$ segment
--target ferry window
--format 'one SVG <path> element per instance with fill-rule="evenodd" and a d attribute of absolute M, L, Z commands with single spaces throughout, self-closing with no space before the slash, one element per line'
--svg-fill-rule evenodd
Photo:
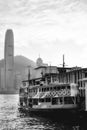
<path fill-rule="evenodd" d="M 58 99 L 56 98 L 52 98 L 52 105 L 54 105 L 58 103 Z"/>
<path fill-rule="evenodd" d="M 65 86 L 60 87 L 63 89 L 65 89 Z"/>
<path fill-rule="evenodd" d="M 33 101 L 33 105 L 38 105 L 38 99 L 34 99 Z"/>
<path fill-rule="evenodd" d="M 39 102 L 44 102 L 44 99 L 39 99 Z"/>
<path fill-rule="evenodd" d="M 20 98 L 20 105 L 23 106 L 23 100 L 24 99 Z"/>
<path fill-rule="evenodd" d="M 49 87 L 47 87 L 47 91 L 49 91 Z"/>
<path fill-rule="evenodd" d="M 46 91 L 46 88 L 44 88 L 44 91 Z"/>
<path fill-rule="evenodd" d="M 27 98 L 25 96 L 24 99 L 25 104 L 27 104 Z"/>
<path fill-rule="evenodd" d="M 56 86 L 55 85 L 54 90 L 56 90 Z"/>
<path fill-rule="evenodd" d="M 39 92 L 41 92 L 41 88 L 39 88 Z"/>
<path fill-rule="evenodd" d="M 51 99 L 50 98 L 46 98 L 46 102 L 51 102 Z"/>
<path fill-rule="evenodd" d="M 32 99 L 30 98 L 27 100 L 30 102 L 32 102 Z"/>
<path fill-rule="evenodd" d="M 85 73 L 85 77 L 87 77 L 87 73 Z"/>
<path fill-rule="evenodd" d="M 67 89 L 70 89 L 70 86 L 67 86 Z"/>
<path fill-rule="evenodd" d="M 63 98 L 61 96 L 60 98 L 60 104 L 64 103 L 63 102 Z"/>
<path fill-rule="evenodd" d="M 57 85 L 56 90 L 59 90 L 59 87 Z"/>
<path fill-rule="evenodd" d="M 38 81 L 36 81 L 36 85 L 40 84 L 40 82 Z"/>
<path fill-rule="evenodd" d="M 50 90 L 52 90 L 52 87 L 50 87 Z"/>
<path fill-rule="evenodd" d="M 20 89 L 20 93 L 22 93 L 22 89 Z"/>
<path fill-rule="evenodd" d="M 58 88 L 59 91 L 61 88 L 61 86 L 56 87 Z"/>
<path fill-rule="evenodd" d="M 45 92 L 45 89 L 43 87 L 43 92 Z"/>
<path fill-rule="evenodd" d="M 73 99 L 74 98 L 68 97 L 64 97 L 64 103 L 67 104 L 74 104 Z"/>

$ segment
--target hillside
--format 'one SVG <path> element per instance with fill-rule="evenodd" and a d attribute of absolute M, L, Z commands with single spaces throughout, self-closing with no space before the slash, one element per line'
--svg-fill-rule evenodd
<path fill-rule="evenodd" d="M 35 68 L 36 65 L 35 62 L 34 62 L 31 60 L 23 56 L 15 56 L 14 59 L 14 67 L 15 71 L 21 71 L 25 68 L 28 68 L 28 66 L 31 66 L 31 68 Z"/>
<path fill-rule="evenodd" d="M 21 68 L 24 69 L 22 68 L 30 66 L 34 68 L 35 68 L 36 65 L 35 62 L 23 56 L 19 55 L 17 56 L 15 56 L 14 59 L 14 69 L 17 70 L 21 70 Z M 3 67 L 4 65 L 4 60 L 2 60 L 4 59 L 0 60 L 0 67 Z"/>

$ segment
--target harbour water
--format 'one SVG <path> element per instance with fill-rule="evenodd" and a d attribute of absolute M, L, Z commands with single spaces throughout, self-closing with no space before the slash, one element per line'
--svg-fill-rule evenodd
<path fill-rule="evenodd" d="M 85 130 L 87 129 L 86 126 L 86 122 L 82 123 L 78 121 L 76 122 L 71 122 L 67 120 L 67 117 L 66 119 L 67 121 L 66 122 L 62 120 L 63 121 L 57 121 L 55 117 L 55 120 L 44 118 L 46 117 L 39 117 L 32 115 L 34 116 L 31 116 L 21 112 L 19 112 L 18 107 L 18 102 L 19 98 L 18 95 L 0 95 L 0 130 Z"/>

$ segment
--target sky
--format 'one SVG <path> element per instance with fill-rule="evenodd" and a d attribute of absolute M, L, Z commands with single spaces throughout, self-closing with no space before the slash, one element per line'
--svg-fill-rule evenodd
<path fill-rule="evenodd" d="M 12 29 L 14 34 L 14 55 L 22 55 L 34 61 L 40 56 L 43 60 L 44 63 L 47 63 L 53 65 L 61 66 L 62 62 L 62 57 L 64 53 L 65 57 L 65 62 L 68 68 L 69 67 L 74 66 L 87 67 L 87 0 L 13 0 L 0 0 L 0 58 L 1 60 L 4 56 L 4 49 L 5 33 L 7 29 Z"/>

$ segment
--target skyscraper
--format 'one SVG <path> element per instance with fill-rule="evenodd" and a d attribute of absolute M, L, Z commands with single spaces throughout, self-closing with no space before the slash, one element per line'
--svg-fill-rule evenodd
<path fill-rule="evenodd" d="M 13 31 L 10 29 L 9 28 L 6 32 L 5 37 L 5 42 L 4 57 L 4 63 L 5 61 L 4 66 L 5 72 L 4 70 L 5 75 L 4 76 L 5 84 L 4 88 L 7 93 L 13 93 L 14 89 L 14 40 Z"/>

